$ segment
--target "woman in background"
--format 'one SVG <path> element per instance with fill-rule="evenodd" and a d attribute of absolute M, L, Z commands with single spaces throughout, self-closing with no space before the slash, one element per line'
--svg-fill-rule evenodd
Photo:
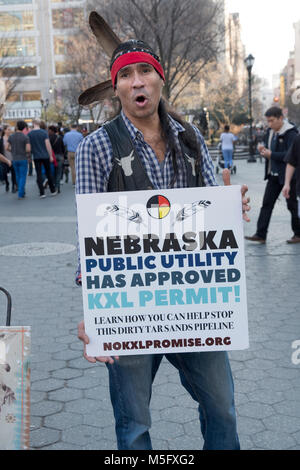
<path fill-rule="evenodd" d="M 220 138 L 222 151 L 224 159 L 224 168 L 231 168 L 233 163 L 233 157 L 234 143 L 237 139 L 230 131 L 230 127 L 226 124 L 224 128 L 224 133 L 221 134 Z"/>
<path fill-rule="evenodd" d="M 1 133 L 1 146 L 2 152 L 1 152 L 11 163 L 12 161 L 12 155 L 10 151 L 8 149 L 8 139 L 9 137 L 12 133 L 10 126 L 6 125 L 5 124 Z M 6 184 L 6 190 L 8 193 L 9 189 L 8 173 L 11 172 L 11 177 L 12 191 L 14 194 L 17 190 L 17 185 L 15 171 L 13 165 L 9 166 L 6 163 L 2 162 L 2 165 L 4 180 Z"/>

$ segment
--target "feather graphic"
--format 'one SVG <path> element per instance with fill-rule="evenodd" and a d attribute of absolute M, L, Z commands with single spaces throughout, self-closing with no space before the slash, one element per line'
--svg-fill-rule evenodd
<path fill-rule="evenodd" d="M 115 215 L 126 219 L 130 221 L 135 223 L 140 224 L 142 223 L 142 219 L 139 213 L 130 209 L 128 209 L 125 207 L 120 206 L 116 204 L 112 204 L 114 205 L 108 206 L 106 207 L 106 211 L 105 215 L 107 215 L 110 213 L 115 214 Z"/>
<path fill-rule="evenodd" d="M 198 212 L 202 210 L 203 210 L 211 205 L 211 202 L 206 200 L 201 200 L 190 204 L 185 207 L 178 212 L 176 216 L 175 222 L 179 222 L 184 220 L 192 216 Z"/>

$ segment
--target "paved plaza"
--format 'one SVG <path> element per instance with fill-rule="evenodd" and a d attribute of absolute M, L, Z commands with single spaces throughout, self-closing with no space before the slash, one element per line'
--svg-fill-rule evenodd
<path fill-rule="evenodd" d="M 13 305 L 12 314 L 12 325 L 30 325 L 32 330 L 31 381 L 31 449 L 68 450 L 116 449 L 114 422 L 108 390 L 108 377 L 105 365 L 89 363 L 82 358 L 82 344 L 77 338 L 77 324 L 82 318 L 82 304 L 81 289 L 75 285 L 74 278 L 77 260 L 76 249 L 75 191 L 70 183 L 64 184 L 60 195 L 40 200 L 34 176 L 27 178 L 26 199 L 20 201 L 15 194 L 5 192 L 5 186 L 0 185 L 0 285 L 11 293 Z M 286 240 L 291 237 L 290 218 L 284 198 L 280 197 L 273 213 L 267 245 L 255 245 L 245 241 L 246 257 L 250 346 L 248 350 L 229 353 L 235 381 L 235 393 L 241 449 L 300 449 L 300 369 L 293 343 L 300 338 L 300 286 L 299 281 L 300 245 L 287 245 Z M 151 432 L 154 450 L 194 450 L 202 448 L 203 442 L 200 433 L 197 406 L 182 387 L 176 370 L 164 360 L 155 379 L 151 404 L 153 422 Z M 264 164 L 236 161 L 237 174 L 232 176 L 232 184 L 248 183 L 251 200 L 251 222 L 245 225 L 245 234 L 254 234 L 265 184 L 263 180 Z M 0 324 L 5 322 L 6 302 L 5 297 L 0 295 Z"/>

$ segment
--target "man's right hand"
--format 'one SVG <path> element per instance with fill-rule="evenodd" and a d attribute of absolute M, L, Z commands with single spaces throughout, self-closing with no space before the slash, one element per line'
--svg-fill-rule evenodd
<path fill-rule="evenodd" d="M 78 337 L 84 344 L 84 358 L 89 362 L 94 363 L 99 362 L 112 364 L 114 363 L 114 359 L 118 360 L 119 358 L 120 357 L 115 357 L 113 358 L 109 356 L 105 356 L 93 357 L 87 355 L 86 352 L 86 346 L 89 342 L 89 337 L 86 335 L 84 321 L 81 321 L 78 325 Z"/>
<path fill-rule="evenodd" d="M 285 184 L 282 191 L 283 196 L 287 199 L 289 199 L 290 195 L 290 186 L 289 184 Z"/>

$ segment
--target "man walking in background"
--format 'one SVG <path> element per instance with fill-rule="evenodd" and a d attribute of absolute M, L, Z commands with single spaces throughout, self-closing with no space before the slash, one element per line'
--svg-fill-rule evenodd
<path fill-rule="evenodd" d="M 296 194 L 298 201 L 298 217 L 300 220 L 300 135 L 298 135 L 294 141 L 287 155 L 285 160 L 287 164 L 285 178 L 285 183 L 282 191 L 285 198 L 288 199 L 291 197 L 291 192 L 295 185 L 292 183 L 295 171 L 296 171 Z M 294 236 L 290 242 L 291 243 L 300 243 L 300 236 Z"/>
<path fill-rule="evenodd" d="M 268 229 L 273 209 L 284 185 L 286 166 L 285 159 L 286 155 L 298 133 L 294 125 L 285 120 L 281 109 L 277 107 L 271 107 L 265 114 L 268 122 L 269 128 L 267 132 L 264 145 L 258 145 L 259 152 L 265 159 L 265 180 L 268 180 L 263 199 L 263 203 L 258 220 L 256 233 L 252 236 L 245 236 L 246 240 L 259 243 L 266 243 Z M 295 243 L 295 239 L 300 238 L 300 223 L 298 218 L 295 180 L 292 180 L 291 185 L 290 196 L 287 200 L 287 207 L 291 214 L 291 224 L 294 234 L 291 239 L 287 240 L 287 243 Z"/>
<path fill-rule="evenodd" d="M 67 151 L 69 164 L 71 171 L 72 180 L 72 184 L 75 185 L 76 178 L 75 167 L 75 153 L 77 148 L 79 144 L 83 139 L 84 138 L 82 134 L 83 133 L 78 132 L 76 123 L 71 126 L 71 131 L 66 133 L 63 140 L 64 144 L 67 148 Z"/>
<path fill-rule="evenodd" d="M 26 127 L 26 123 L 23 121 L 18 121 L 16 127 L 16 132 L 8 137 L 8 150 L 11 151 L 12 157 L 12 161 L 15 173 L 18 190 L 18 199 L 23 199 L 25 196 L 25 190 L 26 180 L 28 168 L 28 161 L 30 158 L 30 153 L 31 149 L 30 142 L 28 136 L 24 135 L 23 131 Z"/>
<path fill-rule="evenodd" d="M 52 197 L 53 195 L 54 197 L 57 193 L 52 177 L 50 164 L 53 160 L 52 154 L 52 150 L 48 134 L 45 130 L 40 128 L 40 122 L 37 120 L 33 120 L 33 130 L 29 132 L 28 136 L 30 141 L 32 154 L 34 162 L 37 178 L 37 184 L 39 188 L 40 194 L 40 198 L 46 198 L 43 182 L 42 169 L 43 164 L 45 171 Z"/>

